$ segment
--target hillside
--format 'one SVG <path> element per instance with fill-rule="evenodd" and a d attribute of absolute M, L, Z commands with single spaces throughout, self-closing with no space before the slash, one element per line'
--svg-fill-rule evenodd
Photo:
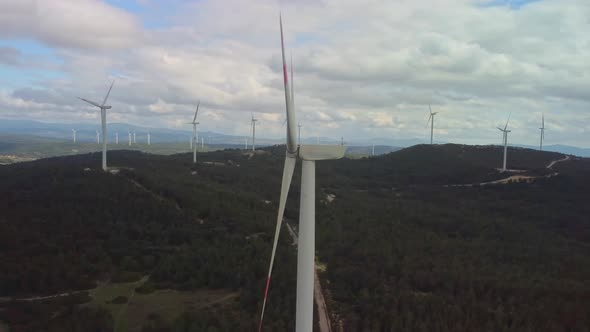
<path fill-rule="evenodd" d="M 253 155 L 235 149 L 200 154 L 196 174 L 189 153 L 166 156 L 130 151 L 109 152 L 110 163 L 119 173 L 109 175 L 98 171 L 100 157 L 97 153 L 51 158 L 0 167 L 1 204 L 0 232 L 0 318 L 31 332 L 45 325 L 58 332 L 66 326 L 103 326 L 103 331 L 126 326 L 129 331 L 190 331 L 215 327 L 219 330 L 254 330 L 259 313 L 273 232 L 285 146 L 274 146 Z M 347 331 L 398 330 L 549 330 L 553 331 L 582 330 L 590 325 L 590 243 L 589 208 L 583 200 L 590 195 L 590 164 L 587 159 L 572 159 L 554 165 L 557 176 L 536 178 L 533 182 L 471 187 L 446 187 L 458 183 L 474 183 L 504 177 L 491 163 L 500 160 L 500 148 L 451 145 L 432 146 L 422 145 L 375 157 L 317 163 L 317 258 L 326 269 L 321 275 L 334 325 Z M 296 255 L 283 229 L 265 322 L 266 331 L 293 330 Z M 508 167 L 528 170 L 525 174 L 544 175 L 546 165 L 563 155 L 523 149 L 510 149 Z M 296 171 L 285 218 L 294 225 L 298 217 L 299 175 Z M 81 289 L 74 297 L 28 301 L 2 301 L 1 296 L 23 299 Z M 168 307 L 154 306 L 155 297 Z M 188 299 L 200 299 L 204 302 L 187 304 Z M 327 194 L 335 195 L 331 204 L 325 198 Z"/>

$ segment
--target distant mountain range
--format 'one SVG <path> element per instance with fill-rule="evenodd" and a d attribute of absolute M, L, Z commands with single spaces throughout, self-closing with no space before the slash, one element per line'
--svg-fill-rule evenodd
<path fill-rule="evenodd" d="M 0 119 L 0 133 L 8 134 L 27 135 L 64 140 L 72 140 L 72 129 L 76 129 L 78 142 L 93 142 L 96 138 L 95 132 L 100 126 L 83 123 L 66 124 L 62 123 L 49 123 L 27 120 L 14 120 Z M 118 132 L 120 142 L 125 142 L 128 138 L 128 131 L 135 132 L 137 143 L 147 141 L 147 133 L 150 132 L 152 143 L 170 143 L 189 142 L 192 131 L 161 128 L 151 128 L 121 123 L 109 123 L 108 128 L 110 140 L 114 140 L 115 133 Z M 405 147 L 427 143 L 423 140 L 415 139 L 372 138 L 363 140 L 343 141 L 349 148 L 349 152 L 363 154 L 369 154 L 372 149 L 372 145 L 375 145 L 375 154 L 382 154 L 398 150 Z M 204 136 L 206 144 L 226 144 L 231 145 L 236 144 L 241 145 L 245 144 L 245 137 L 208 131 L 199 133 L 200 138 Z M 544 146 L 544 150 L 585 157 L 590 157 L 590 149 L 557 144 Z M 302 142 L 314 144 L 318 142 L 325 144 L 338 144 L 342 141 L 324 137 L 302 137 Z M 257 145 L 267 145 L 282 144 L 284 140 L 278 139 L 256 137 Z M 522 145 L 511 145 L 515 146 L 536 149 L 536 146 Z"/>

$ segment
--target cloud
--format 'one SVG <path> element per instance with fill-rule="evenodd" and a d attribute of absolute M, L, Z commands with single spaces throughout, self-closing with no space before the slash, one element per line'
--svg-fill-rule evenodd
<path fill-rule="evenodd" d="M 10 0 L 0 2 L 0 35 L 4 38 L 27 38 L 34 39 L 53 47 L 92 49 L 102 50 L 127 48 L 136 44 L 141 41 L 141 28 L 134 16 L 124 11 L 95 0 L 56 0 L 48 1 L 26 0 Z"/>
<path fill-rule="evenodd" d="M 19 65 L 21 61 L 20 62 L 21 53 L 18 49 L 10 47 L 0 47 L 0 64 L 13 65 Z"/>
<path fill-rule="evenodd" d="M 293 53 L 295 97 L 298 118 L 309 132 L 316 131 L 324 136 L 344 137 L 349 141 L 358 137 L 429 137 L 426 123 L 429 103 L 438 112 L 436 134 L 439 140 L 470 143 L 499 142 L 495 126 L 504 121 L 508 113 L 513 113 L 511 141 L 536 144 L 540 113 L 546 113 L 547 135 L 557 142 L 587 146 L 590 99 L 586 91 L 590 83 L 587 60 L 590 55 L 590 37 L 587 33 L 590 14 L 590 2 L 581 0 L 539 1 L 510 7 L 497 2 L 464 0 L 371 1 L 333 0 L 314 1 L 234 0 L 169 1 L 164 5 L 150 0 L 140 4 L 142 13 L 103 2 L 86 0 L 24 1 L 0 2 L 0 37 L 11 39 L 33 39 L 46 45 L 58 60 L 51 68 L 62 73 L 63 77 L 32 82 L 4 94 L 0 101 L 0 112 L 30 108 L 63 114 L 68 107 L 82 120 L 88 115 L 74 97 L 80 95 L 92 99 L 101 99 L 111 79 L 117 79 L 111 97 L 113 119 L 151 126 L 182 127 L 188 121 L 197 102 L 201 101 L 204 128 L 235 134 L 248 133 L 250 112 L 261 118 L 260 135 L 277 137 L 284 134 L 284 98 L 278 28 L 278 11 L 283 13 L 287 53 Z M 10 46 L 0 46 L 0 63 L 25 65 L 43 73 L 25 60 L 26 49 Z"/>

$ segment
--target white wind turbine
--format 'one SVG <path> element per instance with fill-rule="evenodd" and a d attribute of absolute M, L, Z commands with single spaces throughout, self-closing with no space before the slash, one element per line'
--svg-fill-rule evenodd
<path fill-rule="evenodd" d="M 148 146 L 151 145 L 151 135 L 149 131 L 148 130 L 147 137 L 147 144 Z"/>
<path fill-rule="evenodd" d="M 258 120 L 254 118 L 253 114 L 251 112 L 251 118 L 252 136 L 252 150 L 254 153 L 255 149 L 255 139 L 256 127 L 256 123 Z"/>
<path fill-rule="evenodd" d="M 502 171 L 504 172 L 506 171 L 507 153 L 507 141 L 508 133 L 512 131 L 511 130 L 507 130 L 507 128 L 511 114 L 510 113 L 506 123 L 507 124 L 503 127 L 505 128 L 497 127 L 498 131 L 499 129 L 502 133 L 503 131 L 503 143 L 504 147 L 503 160 L 503 164 Z"/>
<path fill-rule="evenodd" d="M 197 150 L 198 142 L 197 129 L 197 125 L 200 123 L 196 121 L 200 104 L 199 100 L 194 116 L 193 121 L 188 124 L 192 124 L 193 128 L 193 136 L 191 142 L 191 146 L 193 153 L 193 163 L 195 163 L 196 165 L 197 159 Z"/>
<path fill-rule="evenodd" d="M 302 126 L 300 122 L 298 124 L 298 145 L 302 144 L 301 143 L 301 128 Z"/>
<path fill-rule="evenodd" d="M 77 131 L 76 129 L 72 129 L 73 137 L 73 143 L 76 143 L 77 141 Z"/>
<path fill-rule="evenodd" d="M 117 131 L 115 134 L 115 142 L 117 146 L 119 143 L 119 135 Z"/>
<path fill-rule="evenodd" d="M 438 115 L 438 112 L 432 112 L 430 104 L 429 105 L 429 109 L 430 113 L 427 125 L 430 123 L 431 125 L 431 132 L 430 143 L 432 146 L 433 142 L 433 138 L 434 122 L 434 118 L 437 113 Z"/>
<path fill-rule="evenodd" d="M 376 145 L 372 144 L 372 156 L 375 156 L 375 146 Z"/>
<path fill-rule="evenodd" d="M 544 131 L 545 130 L 544 123 L 544 114 L 542 114 L 542 124 L 540 128 L 539 128 L 541 132 L 540 133 L 540 151 L 544 150 L 543 149 Z"/>
<path fill-rule="evenodd" d="M 107 169 L 107 143 L 106 139 L 107 135 L 106 116 L 106 110 L 112 107 L 105 105 L 110 93 L 114 83 L 114 80 L 111 84 L 102 104 L 97 103 L 83 98 L 77 97 L 80 99 L 90 104 L 99 108 L 101 113 L 102 135 L 103 140 L 102 143 L 102 168 L 105 172 Z M 99 135 L 97 131 L 97 139 Z"/>
<path fill-rule="evenodd" d="M 261 330 L 264 313 L 275 255 L 288 193 L 297 159 L 302 159 L 302 169 L 300 195 L 300 206 L 297 269 L 296 332 L 308 332 L 313 330 L 313 308 L 315 237 L 315 161 L 320 160 L 338 159 L 344 157 L 344 147 L 340 145 L 296 145 L 296 119 L 294 109 L 294 101 L 290 92 L 286 66 L 282 27 L 282 21 L 280 19 L 281 41 L 287 121 L 287 138 L 286 155 L 283 173 L 276 228 L 264 296 L 264 300 L 259 325 L 259 331 Z"/>
<path fill-rule="evenodd" d="M 136 144 L 136 133 L 134 129 L 133 134 L 133 144 Z"/>
<path fill-rule="evenodd" d="M 130 130 L 128 128 L 128 145 L 131 146 L 132 144 L 132 135 Z"/>
<path fill-rule="evenodd" d="M 96 132 L 96 138 L 97 144 L 100 144 L 100 134 L 98 130 L 94 131 Z"/>

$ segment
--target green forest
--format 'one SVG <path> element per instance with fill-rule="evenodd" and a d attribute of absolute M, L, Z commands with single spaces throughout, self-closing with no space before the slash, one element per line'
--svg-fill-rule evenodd
<path fill-rule="evenodd" d="M 0 166 L 0 320 L 16 331 L 251 331 L 257 328 L 276 218 L 285 146 L 273 146 L 253 155 L 237 149 L 201 153 L 196 167 L 188 153 L 165 156 L 125 150 L 109 152 L 110 173 L 100 172 L 100 154 L 94 153 L 51 158 Z M 508 176 L 496 170 L 502 160 L 499 146 L 420 145 L 376 157 L 317 162 L 316 258 L 325 268 L 320 276 L 334 327 L 342 331 L 590 331 L 590 206 L 585 204 L 590 194 L 590 160 L 572 157 L 547 169 L 549 162 L 564 158 L 562 154 L 510 147 L 508 167 L 536 177 L 534 181 L 481 186 L 476 183 L 501 179 Z M 296 251 L 285 228 L 282 232 L 264 324 L 264 331 L 293 331 L 295 313 Z M 296 228 L 298 218 L 299 176 L 296 171 L 284 218 Z M 461 184 L 476 184 L 468 187 L 452 187 Z M 162 310 L 165 302 L 172 310 Z"/>

